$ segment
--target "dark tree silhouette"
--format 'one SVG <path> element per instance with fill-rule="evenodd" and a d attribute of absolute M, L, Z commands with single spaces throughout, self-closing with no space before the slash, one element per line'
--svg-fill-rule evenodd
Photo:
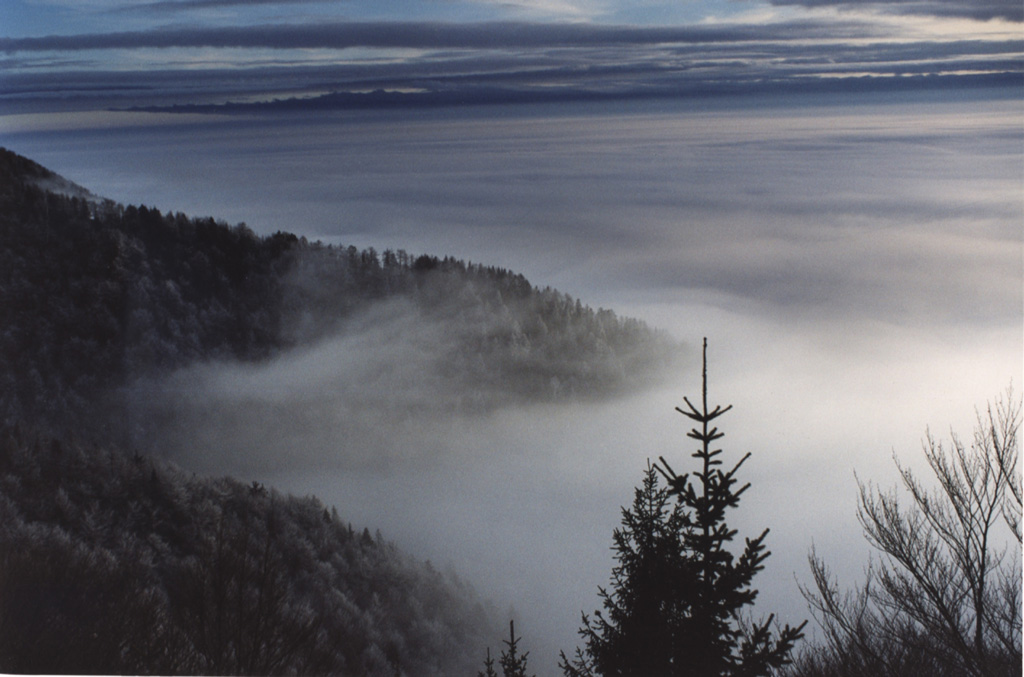
<path fill-rule="evenodd" d="M 499 663 L 502 668 L 504 677 L 529 677 L 527 673 L 527 660 L 529 652 L 520 653 L 517 645 L 522 637 L 516 638 L 514 630 L 514 621 L 510 620 L 509 624 L 510 630 L 510 639 L 504 641 L 507 648 L 502 653 L 499 659 Z"/>
<path fill-rule="evenodd" d="M 591 675 L 645 675 L 649 677 L 696 675 L 703 677 L 768 675 L 789 662 L 789 655 L 807 623 L 776 629 L 773 615 L 760 622 L 746 621 L 742 612 L 755 601 L 758 592 L 750 585 L 770 554 L 765 546 L 768 529 L 753 539 L 745 539 L 745 546 L 738 559 L 726 547 L 738 533 L 724 522 L 727 510 L 736 507 L 749 484 L 737 487 L 736 473 L 750 455 L 746 454 L 729 471 L 722 471 L 721 449 L 712 449 L 712 443 L 725 435 L 710 424 L 732 406 L 708 408 L 707 385 L 707 341 L 704 345 L 702 403 L 700 410 L 684 397 L 688 409 L 676 409 L 699 425 L 687 434 L 701 444 L 692 456 L 700 462 L 698 471 L 679 476 L 663 457 L 655 467 L 668 481 L 667 489 L 659 490 L 650 469 L 631 512 L 624 511 L 623 529 L 615 533 L 617 566 L 613 573 L 613 592 L 601 591 L 608 617 L 595 613 L 593 622 L 585 616 L 580 633 L 587 642 L 571 662 L 562 654 L 562 667 L 567 677 Z M 661 550 L 663 560 L 658 566 L 646 561 Z M 678 500 L 671 510 L 666 504 L 671 496 Z"/>
<path fill-rule="evenodd" d="M 611 588 L 598 590 L 605 611 L 595 611 L 592 617 L 583 614 L 580 634 L 586 644 L 586 652 L 578 649 L 573 661 L 561 654 L 562 670 L 571 677 L 595 674 L 639 677 L 672 674 L 673 649 L 687 611 L 684 603 L 688 596 L 677 589 L 666 595 L 666 588 L 687 584 L 689 563 L 683 555 L 682 531 L 684 518 L 681 506 L 673 500 L 667 488 L 660 484 L 657 470 L 649 463 L 641 487 L 636 488 L 632 508 L 622 510 L 622 526 L 613 532 L 613 548 L 617 565 L 612 569 Z"/>
<path fill-rule="evenodd" d="M 498 677 L 494 668 L 495 662 L 491 656 L 489 646 L 486 652 L 486 657 L 484 661 L 484 670 L 477 673 L 479 677 Z"/>
<path fill-rule="evenodd" d="M 530 677 L 527 672 L 527 662 L 529 651 L 520 653 L 518 645 L 521 639 L 515 636 L 514 625 L 514 620 L 509 621 L 509 640 L 502 640 L 506 647 L 499 657 L 498 663 L 502 670 L 502 677 Z M 478 672 L 478 677 L 498 677 L 494 667 L 495 663 L 488 646 L 484 666 L 484 672 Z"/>

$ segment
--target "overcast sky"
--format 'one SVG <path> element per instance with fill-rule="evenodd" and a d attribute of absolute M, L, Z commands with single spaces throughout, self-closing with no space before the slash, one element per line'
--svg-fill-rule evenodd
<path fill-rule="evenodd" d="M 290 105 L 331 107 L 432 105 L 605 97 L 670 97 L 765 89 L 846 90 L 920 86 L 954 88 L 996 84 L 1020 90 L 1024 41 L 1021 3 L 1016 0 L 775 0 L 628 1 L 614 0 L 401 0 L 397 2 L 276 0 L 94 0 L 6 0 L 0 9 L 0 112 L 143 106 L 262 104 L 274 99 L 297 100 Z"/>

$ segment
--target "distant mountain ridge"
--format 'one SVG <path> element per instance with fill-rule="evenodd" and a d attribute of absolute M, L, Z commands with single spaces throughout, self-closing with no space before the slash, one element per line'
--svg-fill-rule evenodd
<path fill-rule="evenodd" d="M 641 90 L 612 83 L 567 84 L 561 81 L 556 88 L 547 84 L 499 84 L 438 83 L 436 78 L 409 81 L 400 89 L 382 89 L 332 92 L 313 96 L 278 97 L 255 101 L 229 101 L 221 103 L 187 103 L 125 107 L 116 110 L 190 114 L 223 114 L 288 113 L 318 111 L 406 110 L 419 109 L 452 109 L 460 107 L 573 103 L 603 103 L 637 101 L 682 101 L 709 98 L 794 95 L 848 95 L 854 93 L 897 93 L 939 91 L 950 89 L 1019 88 L 1024 82 L 1024 75 L 1018 72 L 1002 71 L 987 73 L 924 74 L 904 73 L 898 78 L 881 75 L 858 75 L 840 78 L 812 77 L 799 78 L 787 77 L 764 78 L 760 73 L 728 80 L 702 80 L 687 82 L 672 80 L 649 83 Z"/>

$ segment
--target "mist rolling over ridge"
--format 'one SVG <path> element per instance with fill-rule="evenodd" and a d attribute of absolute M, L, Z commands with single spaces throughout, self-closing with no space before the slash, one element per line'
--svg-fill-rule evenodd
<path fill-rule="evenodd" d="M 555 675 L 558 651 L 577 647 L 580 612 L 594 610 L 612 567 L 611 536 L 648 461 L 663 456 L 684 473 L 694 446 L 676 406 L 701 392 L 699 342 L 708 336 L 710 397 L 733 408 L 722 424 L 727 458 L 753 452 L 742 473 L 752 484 L 732 524 L 745 534 L 771 528 L 756 608 L 791 623 L 805 619 L 809 548 L 833 561 L 841 584 L 861 579 L 869 554 L 857 520 L 857 477 L 884 487 L 896 481 L 893 454 L 919 471 L 922 434 L 968 433 L 987 400 L 1024 379 L 1024 279 L 1019 7 L 934 2 L 833 8 L 826 3 L 682 3 L 660 12 L 708 12 L 706 26 L 622 29 L 628 12 L 657 13 L 652 5 L 604 16 L 594 3 L 473 3 L 473 22 L 329 22 L 317 32 L 273 23 L 276 2 L 250 5 L 257 18 L 232 20 L 241 4 L 186 2 L 139 8 L 126 31 L 113 33 L 94 22 L 77 37 L 24 29 L 8 41 L 0 109 L 0 142 L 116 203 L 55 183 L 66 197 L 29 200 L 0 215 L 5 256 L 0 282 L 4 356 L 2 417 L 31 418 L 172 461 L 188 472 L 237 477 L 239 494 L 254 481 L 334 506 L 358 536 L 363 525 L 440 571 L 454 570 L 516 625 L 538 676 Z M 219 23 L 203 28 L 168 28 L 160 11 Z M 327 4 L 298 2 L 310 27 Z M 432 12 L 467 12 L 467 3 L 431 3 Z M 579 12 L 548 27 L 537 15 Z"/>
<path fill-rule="evenodd" d="M 346 319 L 341 326 L 313 343 L 301 344 L 259 364 L 220 363 L 191 365 L 159 380 L 141 379 L 129 385 L 130 416 L 141 436 L 136 441 L 148 448 L 173 448 L 203 466 L 203 449 L 217 448 L 217 454 L 240 459 L 253 472 L 281 470 L 307 465 L 341 469 L 370 466 L 388 472 L 407 465 L 434 464 L 438 450 L 431 445 L 435 428 L 444 428 L 448 419 L 483 417 L 500 408 L 559 404 L 571 400 L 590 401 L 629 391 L 644 363 L 668 365 L 675 359 L 668 343 L 636 324 L 629 333 L 636 338 L 618 337 L 615 350 L 603 341 L 594 350 L 574 342 L 558 347 L 557 339 L 534 335 L 532 350 L 529 336 L 484 310 L 477 318 L 467 317 L 475 306 L 459 301 L 466 315 L 434 317 L 408 300 L 383 301 Z M 602 323 L 611 330 L 615 321 L 608 314 Z M 557 335 L 560 329 L 543 327 L 543 333 Z M 577 312 L 575 302 L 568 301 L 568 313 Z M 566 300 L 559 295 L 556 302 L 564 307 Z"/>
<path fill-rule="evenodd" d="M 189 608 L 172 578 L 223 547 L 240 548 L 235 565 L 243 588 L 250 575 L 250 519 L 266 520 L 268 544 L 276 538 L 276 505 L 296 506 L 294 498 L 271 497 L 268 515 L 251 505 L 224 527 L 227 512 L 235 499 L 218 508 L 217 500 L 243 491 L 234 480 L 185 482 L 174 468 L 148 465 L 150 490 L 139 452 L 166 458 L 195 471 L 272 479 L 282 473 L 327 473 L 355 491 L 342 504 L 349 519 L 365 525 L 385 524 L 376 502 L 354 497 L 375 486 L 366 476 L 437 478 L 438 469 L 465 466 L 498 468 L 492 449 L 465 447 L 467 432 L 478 441 L 492 440 L 493 420 L 504 412 L 607 401 L 656 381 L 679 347 L 638 321 L 594 310 L 551 288 L 535 289 L 520 274 L 451 259 L 312 244 L 284 233 L 258 238 L 246 227 L 105 201 L 29 160 L 3 150 L 4 355 L 6 365 L 0 406 L 5 414 L 2 464 L 14 478 L 19 472 L 58 478 L 60 514 L 53 518 L 41 506 L 13 514 L 5 537 L 8 543 L 25 541 L 23 559 L 4 560 L 5 571 L 21 572 L 33 559 L 54 561 L 39 577 L 44 588 L 59 574 L 62 557 L 98 558 L 114 564 L 85 564 L 95 584 L 146 571 L 155 548 L 180 562 L 146 574 L 158 578 L 155 598 L 123 612 L 169 616 L 200 614 L 197 637 L 175 625 L 153 641 L 165 645 L 160 664 L 122 654 L 122 670 L 256 670 L 285 666 L 362 665 L 369 675 L 405 660 L 412 670 L 442 674 L 469 654 L 471 646 L 449 644 L 466 631 L 449 623 L 478 614 L 476 643 L 483 644 L 492 617 L 480 609 L 454 617 L 420 622 L 413 611 L 398 612 L 411 625 L 396 630 L 399 642 L 421 642 L 419 622 L 440 624 L 431 632 L 454 633 L 422 655 L 397 657 L 373 628 L 367 637 L 345 636 L 344 616 L 365 611 L 371 592 L 354 587 L 355 602 L 316 612 L 297 590 L 285 596 L 273 642 L 299 642 L 312 654 L 243 654 L 225 647 L 222 636 L 203 638 L 204 612 Z M 38 604 L 40 632 L 48 642 L 50 623 L 78 624 L 83 591 L 73 584 L 57 606 Z M 376 565 L 350 553 L 356 560 L 331 567 L 381 566 L 380 586 L 399 584 L 421 566 L 388 549 Z M 89 653 L 74 647 L 48 669 L 109 665 L 102 645 Z M 96 513 L 86 496 L 104 496 L 100 509 L 140 490 L 126 519 Z M 444 604 L 481 604 L 455 580 L 437 580 Z M 13 633 L 9 649 L 14 670 L 34 663 L 30 645 Z M 19 503 L 46 504 L 46 482 L 21 496 L 13 478 L 9 508 Z M 173 519 L 186 533 L 160 533 L 146 541 L 147 520 Z M 95 541 L 88 525 L 100 519 L 124 546 Z M 76 549 L 72 556 L 58 536 L 32 536 L 32 529 L 67 529 Z M 170 507 L 147 494 L 156 486 L 172 485 Z M 321 644 L 330 633 L 343 633 L 345 654 Z M 532 464 L 539 459 L 529 450 L 511 452 L 514 463 Z M 311 624 L 318 612 L 344 624 L 331 629 Z M 73 467 L 84 474 L 83 485 L 59 478 Z M 123 463 L 111 480 L 100 474 L 103 463 Z M 355 536 L 340 527 L 338 549 Z M 267 495 L 254 480 L 249 498 Z M 214 538 L 214 551 L 203 551 L 205 539 Z M 308 549 L 308 545 L 280 545 L 283 550 Z M 108 449 L 83 448 L 81 439 Z M 421 506 L 421 514 L 433 514 L 434 506 Z"/>
<path fill-rule="evenodd" d="M 142 431 L 163 405 L 210 396 L 209 407 L 221 396 L 260 403 L 302 402 L 292 413 L 333 410 L 339 418 L 375 413 L 395 417 L 456 411 L 484 411 L 506 403 L 594 397 L 635 386 L 657 366 L 670 362 L 674 348 L 668 339 L 635 320 L 617 318 L 611 311 L 596 311 L 551 288 L 539 290 L 515 272 L 424 255 L 330 247 L 283 233 L 259 239 L 248 228 L 90 199 L 40 191 L 37 184 L 57 182 L 48 175 L 27 179 L 17 172 L 27 161 L 5 151 L 5 174 L 10 185 L 7 233 L 9 304 L 6 350 L 13 365 L 32 340 L 54 345 L 52 332 L 80 335 L 68 345 L 56 345 L 13 368 L 3 402 L 10 416 L 45 417 L 51 405 L 65 418 L 77 404 L 84 419 L 104 414 L 87 402 L 124 400 L 130 417 L 134 403 L 158 408 L 137 415 Z M 50 380 L 66 401 L 54 402 L 25 384 Z M 208 379 L 219 368 L 222 376 Z"/>

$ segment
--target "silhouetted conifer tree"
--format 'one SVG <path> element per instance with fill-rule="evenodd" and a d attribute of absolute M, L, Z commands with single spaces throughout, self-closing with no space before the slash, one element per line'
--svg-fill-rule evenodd
<path fill-rule="evenodd" d="M 514 621 L 510 619 L 510 639 L 504 641 L 507 648 L 500 656 L 499 661 L 503 671 L 503 677 L 531 677 L 527 675 L 527 659 L 530 652 L 519 653 L 518 648 L 518 643 L 522 637 L 516 638 L 514 630 Z"/>
<path fill-rule="evenodd" d="M 535 677 L 527 674 L 527 659 L 530 652 L 519 653 L 518 644 L 521 639 L 515 636 L 514 627 L 514 621 L 510 620 L 510 640 L 502 640 L 507 648 L 501 653 L 498 662 L 502 669 L 502 677 Z M 495 662 L 491 655 L 488 647 L 483 672 L 478 672 L 478 677 L 498 677 L 494 668 Z"/>
<path fill-rule="evenodd" d="M 746 454 L 728 472 L 722 469 L 721 451 L 711 445 L 725 434 L 710 424 L 732 406 L 708 408 L 706 348 L 705 339 L 701 409 L 684 397 L 688 409 L 676 409 L 698 424 L 687 435 L 701 444 L 692 456 L 700 462 L 698 471 L 678 476 L 664 458 L 654 468 L 666 478 L 669 487 L 658 489 L 654 472 L 649 466 L 643 488 L 637 490 L 633 511 L 623 511 L 623 528 L 615 533 L 616 566 L 613 572 L 611 593 L 601 590 L 607 617 L 596 611 L 593 621 L 584 615 L 580 633 L 587 643 L 570 662 L 563 653 L 561 666 L 567 677 L 601 675 L 661 677 L 688 675 L 703 677 L 767 675 L 788 662 L 792 647 L 802 637 L 805 624 L 773 630 L 773 615 L 761 622 L 744 622 L 742 611 L 754 602 L 758 592 L 750 586 L 753 578 L 765 565 L 767 528 L 757 538 L 747 539 L 738 559 L 726 547 L 738 533 L 724 522 L 727 509 L 736 508 L 749 483 L 737 488 L 736 473 L 750 455 Z M 676 506 L 668 507 L 671 496 L 677 498 Z"/>
<path fill-rule="evenodd" d="M 622 526 L 613 532 L 613 548 L 617 565 L 612 569 L 611 589 L 601 588 L 599 592 L 604 610 L 595 611 L 592 618 L 584 614 L 580 634 L 586 644 L 586 651 L 579 650 L 571 663 L 563 652 L 561 659 L 563 670 L 570 677 L 580 677 L 593 674 L 643 677 L 672 674 L 673 647 L 677 644 L 675 637 L 681 630 L 680 623 L 686 616 L 686 595 L 677 590 L 666 595 L 666 586 L 683 585 L 693 577 L 687 574 L 689 563 L 683 555 L 682 533 L 684 516 L 681 507 L 659 481 L 658 471 L 648 462 L 642 486 L 635 489 L 632 509 L 622 508 Z"/>
<path fill-rule="evenodd" d="M 489 647 L 487 648 L 486 657 L 484 663 L 484 671 L 478 671 L 478 677 L 498 677 L 494 668 L 495 662 L 491 656 Z"/>

